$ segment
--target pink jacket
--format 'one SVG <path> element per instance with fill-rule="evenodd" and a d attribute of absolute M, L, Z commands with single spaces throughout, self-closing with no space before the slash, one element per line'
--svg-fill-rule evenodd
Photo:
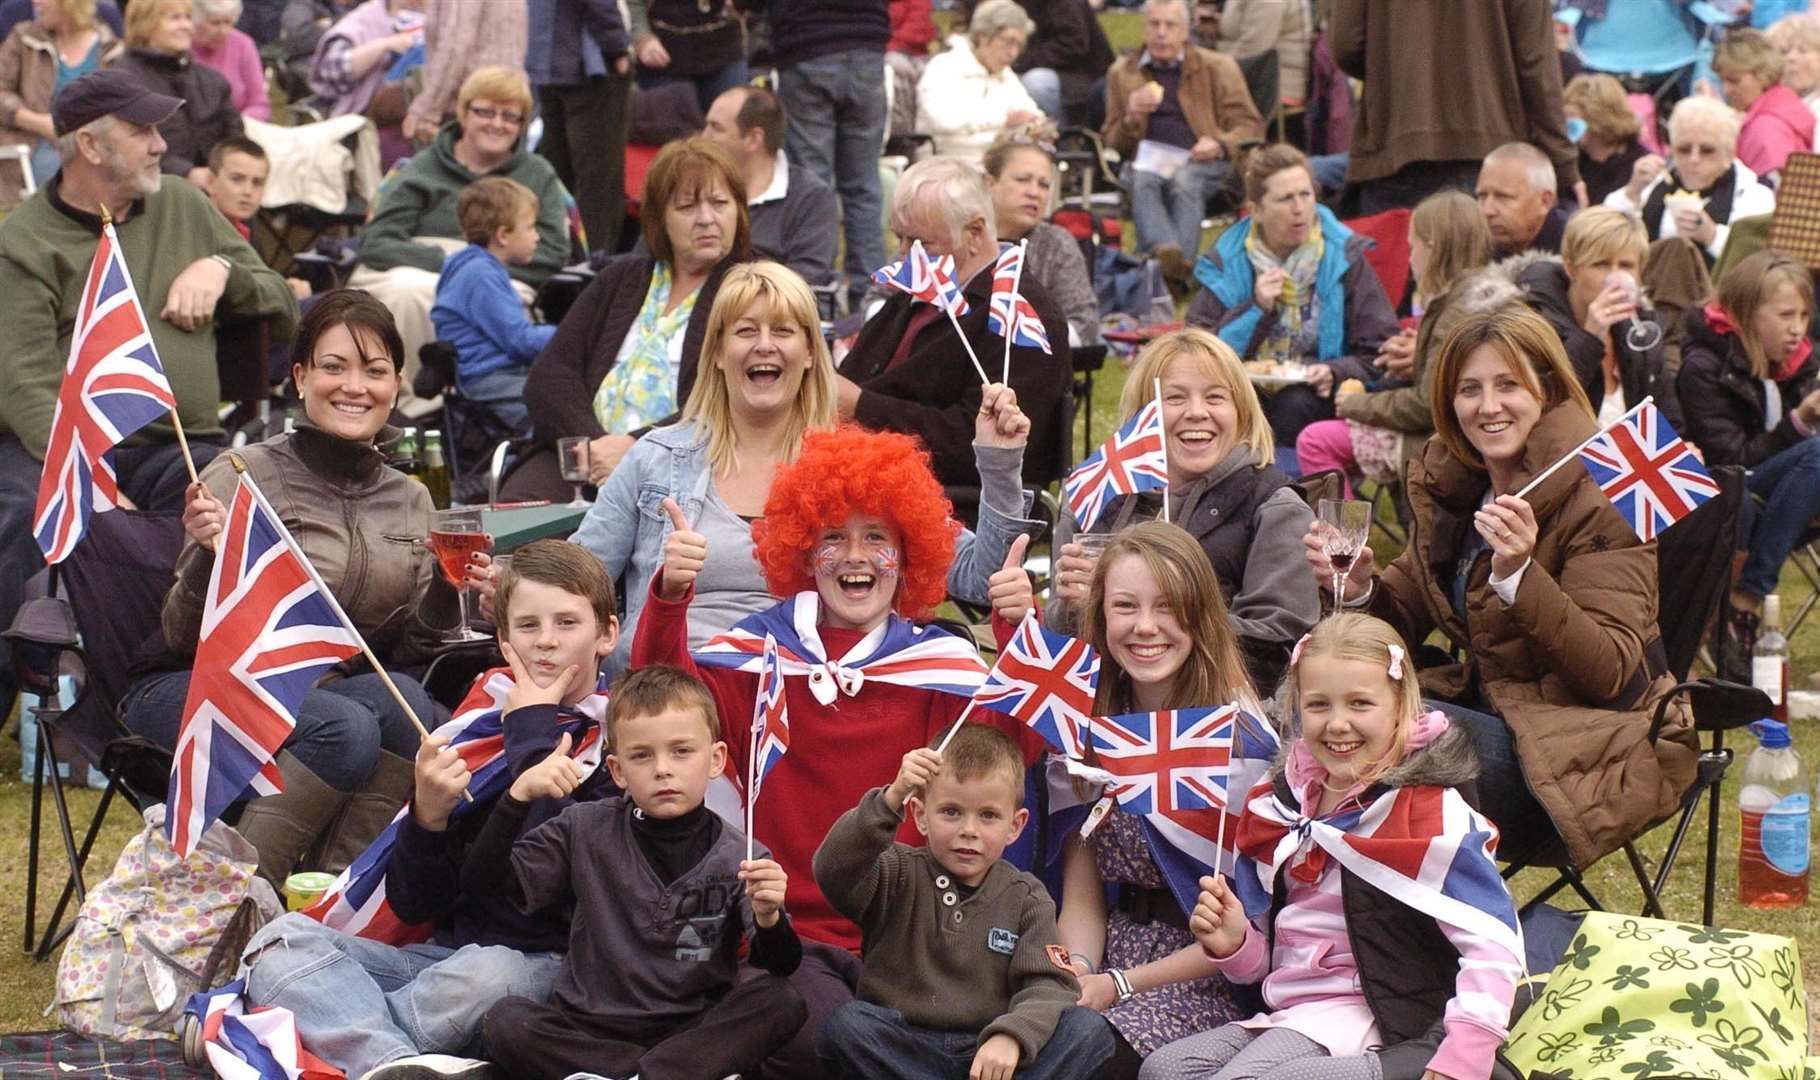
<path fill-rule="evenodd" d="M 249 35 L 237 29 L 231 29 L 219 48 L 211 50 L 198 46 L 192 47 L 192 59 L 215 70 L 227 79 L 232 90 L 234 107 L 243 115 L 266 121 L 270 121 L 271 115 L 264 73 L 256 43 Z"/>
<path fill-rule="evenodd" d="M 1736 156 L 1762 178 L 1779 171 L 1791 153 L 1809 151 L 1814 145 L 1816 117 L 1795 92 L 1778 83 L 1764 92 L 1746 112 L 1737 141 Z"/>

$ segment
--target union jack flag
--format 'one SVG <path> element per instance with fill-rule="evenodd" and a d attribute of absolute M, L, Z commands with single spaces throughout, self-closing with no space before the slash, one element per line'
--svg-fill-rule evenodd
<path fill-rule="evenodd" d="M 764 778 L 789 749 L 790 731 L 787 706 L 784 695 L 783 674 L 776 639 L 768 633 L 765 637 L 754 712 L 753 731 L 754 750 L 748 809 L 756 802 Z"/>
<path fill-rule="evenodd" d="M 408 803 L 375 840 L 304 913 L 333 929 L 386 944 L 403 945 L 427 940 L 431 926 L 403 923 L 389 908 L 385 878 L 405 817 L 411 810 Z M 502 712 L 514 682 L 509 668 L 497 668 L 478 678 L 452 718 L 431 734 L 447 737 L 470 771 L 468 790 L 472 800 L 457 802 L 450 820 L 490 807 L 514 779 L 507 753 Z M 603 753 L 602 734 L 608 698 L 604 676 L 595 691 L 570 708 L 560 709 L 556 733 L 571 735 L 571 754 L 581 766 L 584 781 L 599 768 Z"/>
<path fill-rule="evenodd" d="M 1086 729 L 1092 716 L 1100 664 L 1096 650 L 1084 641 L 1045 629 L 1034 612 L 1026 615 L 974 698 L 980 705 L 1019 719 L 1042 735 L 1045 740 L 1071 758 L 1082 758 Z"/>
<path fill-rule="evenodd" d="M 1019 292 L 1026 241 L 1002 250 L 995 265 L 987 325 L 990 331 L 1007 338 L 1012 346 L 1040 348 L 1045 354 L 1052 351 L 1047 332 L 1036 310 Z"/>
<path fill-rule="evenodd" d="M 715 636 L 693 655 L 698 663 L 756 673 L 763 667 L 766 637 L 774 638 L 783 675 L 806 677 L 811 692 L 822 705 L 834 702 L 837 691 L 855 695 L 867 680 L 970 697 L 979 688 L 988 671 L 973 644 L 934 626 L 919 626 L 893 613 L 839 658 L 829 658 L 817 627 L 820 597 L 811 589 L 739 621 L 731 630 Z"/>
<path fill-rule="evenodd" d="M 1285 803 L 1266 782 L 1252 790 L 1239 831 L 1240 861 L 1232 880 L 1249 917 L 1269 909 L 1273 887 L 1280 873 L 1296 867 L 1298 858 L 1336 861 L 1364 881 L 1445 924 L 1468 930 L 1508 951 L 1513 969 L 1524 955 L 1513 901 L 1494 861 L 1498 831 L 1453 789 L 1434 786 L 1403 787 L 1388 791 L 1366 806 L 1355 802 L 1325 818 L 1309 818 Z"/>
<path fill-rule="evenodd" d="M 182 727 L 177 740 L 168 800 L 167 831 L 178 855 L 187 856 L 210 823 L 251 787 L 258 794 L 275 794 L 282 786 L 272 760 L 294 728 L 297 707 L 316 682 L 334 666 L 362 651 L 359 637 L 252 480 L 243 473 L 231 499 L 209 581 Z"/>
<path fill-rule="evenodd" d="M 877 284 L 900 290 L 917 299 L 951 311 L 956 318 L 968 313 L 970 307 L 953 280 L 954 264 L 952 255 L 931 260 L 918 240 L 913 242 L 907 257 L 873 272 L 873 279 Z"/>
<path fill-rule="evenodd" d="M 1117 778 L 1109 791 L 1129 813 L 1167 815 L 1225 807 L 1237 706 L 1169 710 L 1093 719 L 1089 738 L 1103 769 Z"/>
<path fill-rule="evenodd" d="M 183 1011 L 199 1021 L 207 1062 L 221 1080 L 327 1080 L 344 1077 L 342 1072 L 302 1048 L 293 1013 L 286 1008 L 271 1006 L 248 1010 L 244 1002 L 245 980 L 240 979 L 214 990 L 192 994 Z"/>
<path fill-rule="evenodd" d="M 76 315 L 70 353 L 52 421 L 33 521 L 34 537 L 49 564 L 65 560 L 82 538 L 91 512 L 117 506 L 119 491 L 109 451 L 162 414 L 175 410 L 174 395 L 163 370 L 111 223 L 104 224 Z"/>
<path fill-rule="evenodd" d="M 1160 403 L 1153 399 L 1145 404 L 1132 418 L 1070 473 L 1064 484 L 1064 492 L 1069 509 L 1083 531 L 1090 530 L 1115 496 L 1168 487 L 1167 463 Z"/>
<path fill-rule="evenodd" d="M 1719 486 L 1707 473 L 1690 446 L 1682 440 L 1650 400 L 1646 400 L 1579 450 L 1579 457 L 1591 476 L 1642 541 L 1649 541 L 1719 493 Z"/>

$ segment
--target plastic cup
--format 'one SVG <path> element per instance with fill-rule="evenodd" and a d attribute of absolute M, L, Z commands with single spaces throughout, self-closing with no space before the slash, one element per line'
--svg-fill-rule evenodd
<path fill-rule="evenodd" d="M 321 872 L 299 872 L 291 875 L 286 879 L 282 890 L 288 911 L 299 911 L 311 905 L 334 884 L 337 875 Z"/>
<path fill-rule="evenodd" d="M 1082 533 L 1073 537 L 1073 542 L 1077 544 L 1082 548 L 1084 556 L 1091 562 L 1096 563 L 1113 539 L 1113 535 L 1109 533 Z"/>

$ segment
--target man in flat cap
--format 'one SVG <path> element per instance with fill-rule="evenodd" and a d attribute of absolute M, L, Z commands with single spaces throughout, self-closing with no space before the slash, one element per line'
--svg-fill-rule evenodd
<path fill-rule="evenodd" d="M 0 527 L 0 628 L 12 623 L 25 580 L 44 565 L 30 528 L 47 442 L 84 287 L 101 231 L 103 206 L 112 216 L 124 259 L 150 324 L 151 336 L 176 398 L 198 468 L 224 443 L 214 326 L 227 317 L 268 319 L 274 341 L 288 341 L 297 322 L 297 304 L 282 278 L 268 268 L 201 191 L 185 180 L 159 173 L 164 143 L 155 127 L 183 103 L 145 89 L 123 72 L 105 70 L 83 75 L 63 88 L 51 106 L 62 166 L 59 173 L 0 224 Z M 121 492 L 133 507 L 156 510 L 179 510 L 189 478 L 167 418 L 152 423 L 115 451 L 114 464 Z M 11 705 L 10 669 L 0 668 L 0 717 Z M 225 359 L 264 367 L 263 355 Z"/>

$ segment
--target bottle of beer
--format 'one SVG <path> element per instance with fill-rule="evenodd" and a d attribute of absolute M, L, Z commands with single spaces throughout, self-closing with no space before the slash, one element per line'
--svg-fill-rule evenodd
<path fill-rule="evenodd" d="M 417 427 L 406 427 L 392 454 L 392 466 L 409 477 L 421 480 L 422 463 L 419 457 L 419 447 Z"/>
<path fill-rule="evenodd" d="M 442 432 L 432 428 L 426 432 L 423 453 L 423 469 L 420 477 L 430 490 L 434 506 L 439 509 L 449 508 L 451 498 L 449 470 L 444 455 L 442 443 Z"/>

